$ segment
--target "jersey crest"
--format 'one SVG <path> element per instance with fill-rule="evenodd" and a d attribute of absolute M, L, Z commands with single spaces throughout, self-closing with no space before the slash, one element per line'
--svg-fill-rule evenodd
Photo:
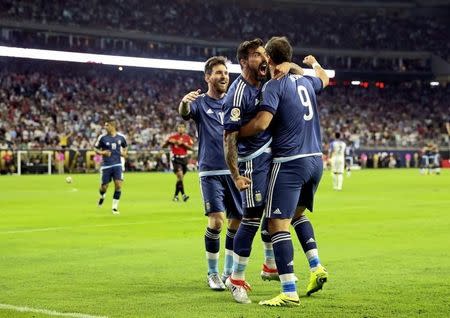
<path fill-rule="evenodd" d="M 236 122 L 240 120 L 240 108 L 236 107 L 235 107 L 231 109 L 230 120 L 234 122 Z"/>

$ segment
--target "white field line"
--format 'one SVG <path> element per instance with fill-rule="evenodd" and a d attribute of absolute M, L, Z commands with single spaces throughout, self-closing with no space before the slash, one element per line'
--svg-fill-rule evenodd
<path fill-rule="evenodd" d="M 56 231 L 72 229 L 81 228 L 87 228 L 108 227 L 122 226 L 129 225 L 133 225 L 148 224 L 153 222 L 147 221 L 143 222 L 138 222 L 120 223 L 106 224 L 90 225 L 70 226 L 56 227 L 40 228 L 28 229 L 18 230 L 0 231 L 0 234 L 5 234 L 26 233 L 41 232 L 52 231 Z"/>
<path fill-rule="evenodd" d="M 45 314 L 51 316 L 71 317 L 78 318 L 107 318 L 107 316 L 99 316 L 91 315 L 80 313 L 66 313 L 54 311 L 53 310 L 41 309 L 27 307 L 21 306 L 17 306 L 6 304 L 0 304 L 0 309 L 21 312 L 28 312 Z"/>

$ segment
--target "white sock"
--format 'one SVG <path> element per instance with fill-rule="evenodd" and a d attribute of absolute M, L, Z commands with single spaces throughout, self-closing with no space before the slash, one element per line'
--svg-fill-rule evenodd
<path fill-rule="evenodd" d="M 218 265 L 220 253 L 211 253 L 206 251 L 206 257 L 208 264 L 208 274 L 217 273 L 218 273 Z"/>
<path fill-rule="evenodd" d="M 337 188 L 338 190 L 342 190 L 343 180 L 343 174 L 338 174 L 337 177 Z"/>
<path fill-rule="evenodd" d="M 269 267 L 271 269 L 277 269 L 275 259 L 274 257 L 273 246 L 272 242 L 264 242 L 263 240 L 264 250 L 264 258 L 265 258 L 264 262 L 268 268 Z"/>
<path fill-rule="evenodd" d="M 118 210 L 119 200 L 115 199 L 113 199 L 112 205 L 112 209 Z"/>
<path fill-rule="evenodd" d="M 233 253 L 233 271 L 231 275 L 231 278 L 237 280 L 245 280 L 245 270 L 248 264 L 249 258 L 250 257 L 242 257 L 235 253 Z"/>
<path fill-rule="evenodd" d="M 337 174 L 333 173 L 332 174 L 332 179 L 333 189 L 336 190 L 338 188 L 337 183 Z"/>
<path fill-rule="evenodd" d="M 296 299 L 300 299 L 299 298 L 296 288 L 296 278 L 294 274 L 292 273 L 286 273 L 288 274 L 283 274 L 279 276 L 282 287 L 282 292 L 289 297 Z M 296 291 L 289 291 L 291 292 L 285 291 L 285 285 L 288 284 L 291 286 L 294 286 L 295 290 Z"/>

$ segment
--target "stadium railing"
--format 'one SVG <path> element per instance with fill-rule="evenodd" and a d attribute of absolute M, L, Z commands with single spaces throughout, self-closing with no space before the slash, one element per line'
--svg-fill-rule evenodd
<path fill-rule="evenodd" d="M 62 151 L 59 149 L 47 149 L 45 150 L 0 150 L 0 174 L 35 174 L 92 173 L 100 171 L 101 158 L 91 149 L 85 150 L 65 149 Z M 156 171 L 171 171 L 170 154 L 165 150 L 157 151 L 159 150 L 130 150 L 125 165 L 125 171 L 145 172 Z M 195 171 L 197 164 L 195 152 L 190 157 L 188 168 Z"/>

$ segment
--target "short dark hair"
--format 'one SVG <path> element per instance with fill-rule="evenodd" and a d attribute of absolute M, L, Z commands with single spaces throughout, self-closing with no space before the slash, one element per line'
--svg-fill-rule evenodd
<path fill-rule="evenodd" d="M 335 138 L 338 139 L 341 137 L 341 133 L 340 132 L 336 132 L 335 134 Z"/>
<path fill-rule="evenodd" d="M 106 119 L 105 122 L 114 127 L 117 127 L 117 123 L 115 119 L 113 118 L 108 118 L 110 119 Z"/>
<path fill-rule="evenodd" d="M 251 50 L 255 50 L 259 47 L 264 45 L 264 42 L 259 38 L 255 38 L 255 39 L 248 41 L 241 42 L 237 50 L 237 54 L 236 56 L 238 64 L 240 64 L 240 60 L 243 59 L 247 59 L 249 54 L 250 49 Z"/>
<path fill-rule="evenodd" d="M 214 67 L 215 66 L 220 64 L 225 66 L 226 67 L 227 67 L 226 62 L 227 64 L 227 58 L 223 56 L 212 56 L 214 57 L 210 57 L 205 63 L 205 65 L 204 70 L 205 74 L 211 74 Z"/>
<path fill-rule="evenodd" d="M 275 64 L 280 64 L 284 62 L 291 62 L 292 60 L 293 50 L 291 45 L 286 37 L 272 37 L 267 43 L 265 48 L 266 52 Z"/>

